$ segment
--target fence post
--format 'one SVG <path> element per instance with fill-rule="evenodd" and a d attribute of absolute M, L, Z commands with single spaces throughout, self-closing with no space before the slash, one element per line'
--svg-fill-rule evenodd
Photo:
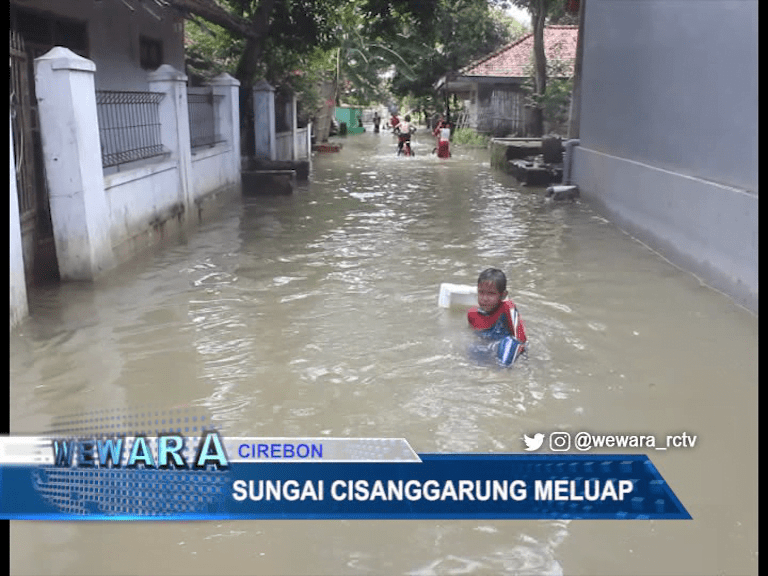
<path fill-rule="evenodd" d="M 257 158 L 268 159 L 274 161 L 276 158 L 276 139 L 275 116 L 274 88 L 263 79 L 253 86 L 254 123 L 255 145 L 255 149 L 254 153 Z"/>
<path fill-rule="evenodd" d="M 180 188 L 179 193 L 180 200 L 187 216 L 192 213 L 194 191 L 191 181 L 191 147 L 186 83 L 188 77 L 168 64 L 164 64 L 148 74 L 149 86 L 149 91 L 165 93 L 165 97 L 159 103 L 159 116 L 161 124 L 161 139 L 163 146 L 169 150 L 171 158 L 178 162 Z"/>
<path fill-rule="evenodd" d="M 115 263 L 110 234 L 110 213 L 105 193 L 94 83 L 95 66 L 93 62 L 79 56 L 64 47 L 55 47 L 35 61 L 35 81 L 45 169 L 48 184 L 51 216 L 60 276 L 62 280 L 93 280 L 103 271 L 113 267 Z"/>
<path fill-rule="evenodd" d="M 295 162 L 298 156 L 297 151 L 297 99 L 296 94 L 292 92 L 291 95 L 291 99 L 289 104 L 290 108 L 290 117 L 292 137 L 291 138 L 291 159 Z"/>
<path fill-rule="evenodd" d="M 241 161 L 239 111 L 239 90 L 240 82 L 227 73 L 222 73 L 210 81 L 214 96 L 222 96 L 222 98 L 214 100 L 216 107 L 215 111 L 216 119 L 216 125 L 221 137 L 231 145 L 232 171 L 229 177 L 233 183 L 240 182 Z"/>
<path fill-rule="evenodd" d="M 14 326 L 19 320 L 28 314 L 28 302 L 26 288 L 26 280 L 23 255 L 21 230 L 16 172 L 17 168 L 14 155 L 13 129 L 11 119 L 9 114 L 10 166 L 10 302 L 10 329 Z"/>

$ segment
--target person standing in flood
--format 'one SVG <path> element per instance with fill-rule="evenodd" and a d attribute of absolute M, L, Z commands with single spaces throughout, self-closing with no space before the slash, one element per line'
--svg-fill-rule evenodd
<path fill-rule="evenodd" d="M 393 130 L 397 127 L 400 122 L 400 121 L 396 112 L 393 112 L 391 117 L 390 120 L 390 125 Z"/>
<path fill-rule="evenodd" d="M 443 115 L 441 116 L 432 134 L 437 138 L 437 144 L 436 149 L 438 157 L 443 158 L 448 158 L 451 156 L 450 149 L 450 126 Z"/>
<path fill-rule="evenodd" d="M 380 125 L 381 119 L 376 110 L 373 115 L 373 119 L 374 133 L 379 133 L 380 131 Z"/>

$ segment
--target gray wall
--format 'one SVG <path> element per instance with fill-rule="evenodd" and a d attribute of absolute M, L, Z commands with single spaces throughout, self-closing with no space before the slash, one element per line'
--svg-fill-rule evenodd
<path fill-rule="evenodd" d="M 183 41 L 184 35 L 184 20 L 175 9 L 159 7 L 155 2 L 109 0 L 26 0 L 14 2 L 21 9 L 47 14 L 53 14 L 88 23 L 88 58 L 96 64 L 95 86 L 97 90 L 148 90 L 147 71 L 140 68 L 139 35 L 162 41 L 163 63 L 168 64 L 181 71 L 185 70 Z"/>
<path fill-rule="evenodd" d="M 751 309 L 757 310 L 757 0 L 586 0 L 580 137 L 581 145 L 574 155 L 574 179 L 586 197 L 596 199 L 622 227 Z"/>

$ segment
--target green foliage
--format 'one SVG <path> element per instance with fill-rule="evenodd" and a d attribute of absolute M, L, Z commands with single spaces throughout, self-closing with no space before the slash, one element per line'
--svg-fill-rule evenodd
<path fill-rule="evenodd" d="M 225 29 L 199 20 L 190 22 L 187 27 L 187 72 L 196 83 L 201 83 L 224 71 L 236 76 L 245 85 L 262 77 L 279 89 L 290 89 L 298 93 L 300 110 L 316 110 L 320 103 L 319 86 L 329 79 L 336 81 L 337 99 L 352 104 L 368 105 L 373 102 L 395 104 L 399 100 L 407 110 L 441 110 L 444 104 L 436 99 L 434 83 L 447 72 L 458 69 L 510 41 L 516 31 L 512 19 L 500 17 L 500 12 L 489 7 L 488 0 L 343 0 L 217 0 L 220 5 L 239 17 L 249 20 L 259 33 L 257 47 Z M 260 11 L 270 6 L 267 16 Z"/>
<path fill-rule="evenodd" d="M 190 78 L 190 83 L 194 85 L 202 85 L 216 76 L 224 72 L 233 76 L 245 41 L 241 38 L 235 37 L 222 27 L 197 19 L 187 21 L 185 28 L 185 52 L 187 73 Z"/>
<path fill-rule="evenodd" d="M 440 77 L 451 71 L 457 70 L 477 59 L 499 48 L 511 40 L 511 31 L 508 25 L 496 16 L 486 0 L 441 0 L 436 3 L 428 26 L 421 26 L 419 34 L 412 33 L 413 27 L 403 25 L 400 31 L 390 37 L 406 60 L 412 63 L 416 78 L 409 78 L 397 73 L 392 80 L 391 87 L 392 93 L 401 98 L 409 94 L 422 102 L 424 106 L 436 110 L 443 109 L 443 103 L 436 100 L 434 85 Z"/>
<path fill-rule="evenodd" d="M 471 147 L 487 147 L 490 141 L 490 137 L 484 134 L 481 134 L 470 128 L 458 128 L 452 133 L 451 142 L 457 145 Z"/>
<path fill-rule="evenodd" d="M 432 28 L 435 14 L 443 0 L 362 0 L 361 9 L 366 24 L 367 34 L 370 38 L 383 39 L 391 45 L 396 44 L 390 41 L 400 36 L 413 36 L 428 39 L 432 34 Z"/>
<path fill-rule="evenodd" d="M 507 31 L 509 38 L 507 42 L 511 43 L 530 33 L 531 32 L 530 28 L 508 14 L 502 10 L 498 9 L 492 7 L 490 14 L 500 28 Z"/>
<path fill-rule="evenodd" d="M 573 86 L 572 63 L 566 61 L 561 58 L 556 57 L 547 59 L 547 86 L 544 94 L 537 94 L 534 89 L 533 68 L 531 63 L 528 68 L 528 76 L 523 84 L 526 94 L 526 104 L 530 106 L 539 106 L 543 110 L 544 120 L 549 126 L 550 132 L 563 133 L 567 127 L 569 112 L 569 107 Z M 560 49 L 556 46 L 552 49 L 556 55 L 560 53 Z"/>

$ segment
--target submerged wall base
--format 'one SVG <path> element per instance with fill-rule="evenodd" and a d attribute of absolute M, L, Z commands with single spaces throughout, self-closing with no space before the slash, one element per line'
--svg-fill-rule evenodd
<path fill-rule="evenodd" d="M 758 229 L 758 199 L 756 193 L 738 189 L 577 146 L 575 150 L 573 180 L 578 186 L 583 197 L 595 201 L 615 223 L 681 268 L 691 271 L 709 285 L 729 295 L 738 303 L 757 313 L 758 279 L 757 271 Z"/>

